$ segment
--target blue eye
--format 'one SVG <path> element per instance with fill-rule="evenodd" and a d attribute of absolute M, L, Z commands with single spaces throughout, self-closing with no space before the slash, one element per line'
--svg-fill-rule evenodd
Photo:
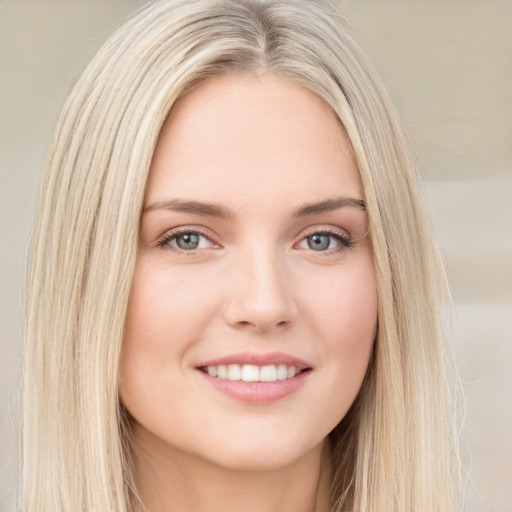
<path fill-rule="evenodd" d="M 345 232 L 318 231 L 306 236 L 299 244 L 299 248 L 309 249 L 316 252 L 332 252 L 341 251 L 344 249 L 352 247 L 353 242 Z"/>
<path fill-rule="evenodd" d="M 208 237 L 196 231 L 187 230 L 189 231 L 174 232 L 167 235 L 159 242 L 159 247 L 166 248 L 173 250 L 192 252 L 197 250 L 211 247 L 214 245 Z"/>
<path fill-rule="evenodd" d="M 195 233 L 184 233 L 175 237 L 175 240 L 177 247 L 183 250 L 191 250 L 199 248 L 200 236 Z"/>
<path fill-rule="evenodd" d="M 323 251 L 329 249 L 331 242 L 332 237 L 326 234 L 314 234 L 306 238 L 308 247 L 313 250 L 318 251 Z"/>

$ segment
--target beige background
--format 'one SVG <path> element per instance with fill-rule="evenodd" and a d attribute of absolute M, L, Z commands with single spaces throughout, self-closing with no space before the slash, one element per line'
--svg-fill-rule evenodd
<path fill-rule="evenodd" d="M 418 151 L 425 179 L 425 197 L 444 253 L 457 306 L 455 344 L 467 400 L 466 436 L 472 455 L 472 464 L 466 453 L 467 466 L 472 467 L 465 511 L 512 512 L 512 104 L 512 2 L 487 0 L 404 1 L 354 0 L 344 2 L 345 10 L 383 74 L 403 114 Z M 56 118 L 65 98 L 82 69 L 108 34 L 142 3 L 131 0 L 90 1 L 0 0 L 0 351 L 0 511 L 12 509 L 16 473 L 18 406 L 15 383 L 19 353 L 19 303 L 25 252 L 32 221 L 45 152 Z"/>

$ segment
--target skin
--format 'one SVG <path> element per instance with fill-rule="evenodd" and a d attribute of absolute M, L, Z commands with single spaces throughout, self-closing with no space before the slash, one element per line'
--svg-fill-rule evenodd
<path fill-rule="evenodd" d="M 352 405 L 366 373 L 377 325 L 377 297 L 374 267 L 365 210 L 353 204 L 298 217 L 293 214 L 301 206 L 341 197 L 362 200 L 362 187 L 348 139 L 335 115 L 321 100 L 299 85 L 270 74 L 247 78 L 228 76 L 212 77 L 177 102 L 164 125 L 155 150 L 147 186 L 138 255 L 128 309 L 120 368 L 120 397 L 133 418 L 135 470 L 140 495 L 151 512 L 187 511 L 306 512 L 328 510 L 326 499 L 330 476 L 328 435 Z M 201 362 L 244 351 L 260 353 L 281 351 L 306 361 L 312 367 L 301 388 L 270 404 L 249 404 L 215 390 L 196 366 Z M 177 211 L 165 204 L 175 200 L 213 203 L 231 211 L 232 218 L 222 218 L 195 211 Z M 175 229 L 201 233 L 197 249 L 179 249 Z M 311 242 L 314 230 L 323 233 L 321 250 Z M 351 239 L 352 247 L 346 247 L 335 235 Z"/>

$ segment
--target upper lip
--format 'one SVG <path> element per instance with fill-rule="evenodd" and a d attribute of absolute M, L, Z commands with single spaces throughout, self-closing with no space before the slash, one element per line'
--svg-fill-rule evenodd
<path fill-rule="evenodd" d="M 293 366 L 301 370 L 303 370 L 312 367 L 308 363 L 298 358 L 282 352 L 257 353 L 253 352 L 241 352 L 205 361 L 197 365 L 198 368 L 212 366 L 235 364 L 250 364 L 260 366 L 284 364 L 288 366 Z"/>

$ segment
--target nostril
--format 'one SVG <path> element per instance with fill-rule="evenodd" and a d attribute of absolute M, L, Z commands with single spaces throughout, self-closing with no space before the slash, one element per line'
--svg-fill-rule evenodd
<path fill-rule="evenodd" d="M 270 286 L 270 282 L 275 283 L 276 279 L 259 279 L 250 286 L 241 286 L 228 297 L 223 312 L 224 318 L 229 325 L 236 329 L 253 329 L 257 332 L 265 332 L 276 328 L 282 330 L 291 326 L 296 315 L 296 310 L 294 302 L 287 292 L 279 287 Z"/>

